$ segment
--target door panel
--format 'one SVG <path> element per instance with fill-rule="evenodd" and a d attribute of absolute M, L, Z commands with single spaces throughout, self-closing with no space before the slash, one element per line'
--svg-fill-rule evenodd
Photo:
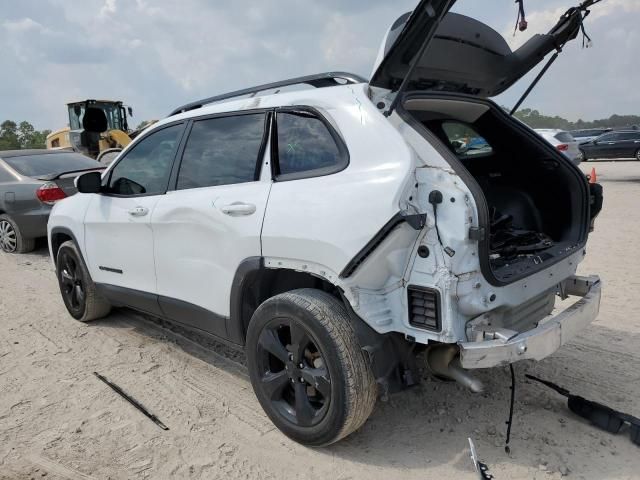
<path fill-rule="evenodd" d="M 252 182 L 248 183 L 168 192 L 158 203 L 153 215 L 157 280 L 157 290 L 159 294 L 196 305 L 222 317 L 228 317 L 230 312 L 230 296 L 233 279 L 239 265 L 245 258 L 261 255 L 260 233 L 271 182 Z M 224 334 L 222 325 L 211 325 L 211 329 L 203 327 L 203 323 L 193 324 L 192 318 L 174 319 L 219 335 Z"/>
<path fill-rule="evenodd" d="M 147 134 L 128 150 L 125 154 L 105 175 L 101 194 L 93 195 L 85 216 L 85 240 L 88 267 L 94 281 L 135 291 L 122 302 L 127 305 L 149 311 L 148 300 L 130 305 L 130 298 L 148 298 L 148 294 L 156 295 L 156 281 L 153 251 L 153 232 L 151 226 L 152 213 L 160 198 L 165 194 L 179 141 L 184 128 L 184 124 L 175 124 Z"/>
<path fill-rule="evenodd" d="M 230 314 L 230 297 L 233 280 L 240 263 L 247 258 L 261 255 L 260 234 L 271 183 L 270 176 L 259 181 L 261 165 L 268 162 L 267 144 L 268 116 L 265 112 L 248 112 L 228 116 L 205 118 L 194 121 L 188 135 L 176 180 L 176 188 L 160 199 L 153 214 L 154 248 L 158 293 L 165 315 L 175 321 L 227 338 L 226 321 Z"/>
<path fill-rule="evenodd" d="M 109 284 L 146 292 L 155 292 L 155 279 L 153 249 L 153 234 L 150 223 L 151 213 L 158 201 L 158 196 L 123 198 L 98 195 L 94 195 L 85 217 L 85 239 L 89 269 L 94 282 Z"/>

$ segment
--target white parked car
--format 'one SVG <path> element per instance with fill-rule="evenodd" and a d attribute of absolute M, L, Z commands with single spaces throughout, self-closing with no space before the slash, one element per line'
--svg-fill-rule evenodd
<path fill-rule="evenodd" d="M 82 175 L 77 182 L 78 194 L 55 205 L 48 224 L 49 244 L 65 305 L 73 317 L 84 322 L 108 315 L 112 306 L 126 306 L 176 322 L 244 349 L 253 388 L 264 410 L 281 432 L 306 445 L 330 445 L 364 424 L 380 396 L 417 382 L 416 361 L 426 359 L 432 371 L 481 392 L 484 384 L 472 374 L 474 369 L 502 366 L 524 359 L 541 359 L 556 351 L 596 317 L 601 297 L 598 276 L 576 276 L 590 229 L 602 201 L 600 185 L 591 186 L 572 162 L 488 98 L 505 90 L 559 45 L 577 36 L 583 12 L 571 9 L 549 34 L 535 36 L 515 53 L 497 32 L 473 19 L 447 12 L 453 2 L 422 0 L 410 18 L 398 21 L 387 35 L 371 80 L 340 73 L 314 75 L 209 98 L 180 107 L 136 138 L 102 174 Z M 577 296 L 575 305 L 552 313 L 557 297 Z M 469 155 L 467 137 L 487 142 Z M 308 84 L 308 89 L 284 92 L 288 85 Z"/>
<path fill-rule="evenodd" d="M 579 147 L 578 143 L 569 132 L 558 129 L 536 129 L 535 131 L 539 134 L 559 151 L 561 152 L 577 165 L 579 165 L 583 159 L 583 155 Z"/>

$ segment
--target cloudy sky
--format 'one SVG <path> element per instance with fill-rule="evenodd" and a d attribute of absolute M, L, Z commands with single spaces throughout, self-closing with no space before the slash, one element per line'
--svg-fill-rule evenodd
<path fill-rule="evenodd" d="M 39 129 L 63 127 L 67 122 L 64 104 L 75 99 L 94 98 L 121 99 L 134 107 L 134 126 L 143 120 L 162 117 L 181 103 L 235 89 L 290 77 L 332 70 L 347 70 L 368 77 L 382 37 L 393 20 L 416 5 L 416 0 L 81 0 L 0 0 L 0 119 L 29 120 Z M 640 114 L 639 61 L 640 29 L 640 0 L 602 0 L 587 21 L 587 30 L 594 42 L 592 48 L 582 50 L 580 38 L 568 47 L 524 105 L 555 115 L 588 120 L 617 114 Z M 513 37 L 516 9 L 513 0 L 459 0 L 454 10 L 476 17 L 504 34 L 509 42 L 518 45 L 531 34 L 546 31 L 575 0 L 525 0 L 529 30 Z M 512 105 L 525 87 L 526 78 L 497 99 L 502 105 Z"/>

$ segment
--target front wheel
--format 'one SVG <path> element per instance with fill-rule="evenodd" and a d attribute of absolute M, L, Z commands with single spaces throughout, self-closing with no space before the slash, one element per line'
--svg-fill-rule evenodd
<path fill-rule="evenodd" d="M 104 317 L 110 312 L 111 306 L 97 291 L 77 246 L 73 241 L 66 241 L 59 248 L 56 259 L 56 271 L 61 293 L 66 307 L 71 316 L 78 320 L 86 322 Z"/>
<path fill-rule="evenodd" d="M 584 161 L 585 162 L 589 160 L 586 155 L 585 151 L 581 149 L 580 150 L 580 151 L 582 155 L 582 161 Z"/>
<path fill-rule="evenodd" d="M 640 161 L 640 150 L 639 148 L 636 152 L 635 156 L 636 160 Z"/>
<path fill-rule="evenodd" d="M 321 446 L 333 443 L 348 435 L 363 425 L 373 410 L 377 396 L 377 387 L 366 355 L 361 349 L 345 308 L 336 298 L 325 292 L 313 289 L 299 289 L 272 297 L 259 306 L 252 317 L 247 334 L 247 362 L 253 389 L 263 409 L 272 421 L 283 433 L 299 443 L 311 446 Z"/>

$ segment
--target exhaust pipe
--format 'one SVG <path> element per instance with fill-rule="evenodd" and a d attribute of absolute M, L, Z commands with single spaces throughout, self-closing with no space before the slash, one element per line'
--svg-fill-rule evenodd
<path fill-rule="evenodd" d="M 426 360 L 428 367 L 436 374 L 456 381 L 476 393 L 480 393 L 484 391 L 484 384 L 479 380 L 473 376 L 466 370 L 461 367 L 458 349 L 457 345 L 448 344 L 444 345 L 435 346 L 428 350 Z"/>

